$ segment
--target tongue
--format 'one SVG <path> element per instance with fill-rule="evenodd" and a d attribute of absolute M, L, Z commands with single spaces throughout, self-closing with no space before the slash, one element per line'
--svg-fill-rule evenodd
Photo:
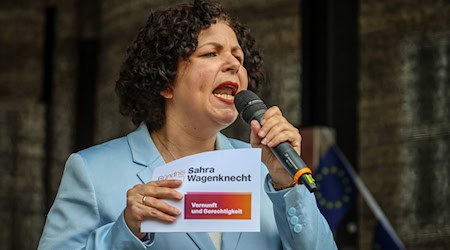
<path fill-rule="evenodd" d="M 213 92 L 215 94 L 227 94 L 231 95 L 232 93 L 232 89 L 231 89 L 227 87 L 218 87 L 220 88 L 216 88 Z"/>

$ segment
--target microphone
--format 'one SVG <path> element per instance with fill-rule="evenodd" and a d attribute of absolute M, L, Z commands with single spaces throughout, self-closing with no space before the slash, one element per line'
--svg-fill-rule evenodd
<path fill-rule="evenodd" d="M 314 192 L 317 188 L 314 180 L 311 175 L 311 171 L 290 144 L 289 142 L 283 142 L 276 146 L 277 147 L 270 148 L 273 153 L 283 166 L 294 179 L 296 183 L 305 185 L 310 192 Z M 235 96 L 234 101 L 236 107 L 242 119 L 249 124 L 253 120 L 260 122 L 262 117 L 268 108 L 261 99 L 252 91 L 245 90 L 240 92 Z"/>

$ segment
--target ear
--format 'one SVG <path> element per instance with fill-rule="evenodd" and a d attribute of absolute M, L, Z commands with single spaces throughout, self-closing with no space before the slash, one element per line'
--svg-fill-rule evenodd
<path fill-rule="evenodd" d="M 173 95 L 172 88 L 168 88 L 160 92 L 160 95 L 164 97 L 166 99 L 172 99 L 173 97 Z"/>

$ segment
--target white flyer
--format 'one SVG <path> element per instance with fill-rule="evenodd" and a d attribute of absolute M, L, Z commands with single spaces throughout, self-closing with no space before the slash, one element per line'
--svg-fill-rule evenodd
<path fill-rule="evenodd" d="M 184 195 L 181 201 L 164 200 L 169 204 L 180 209 L 181 213 L 173 223 L 169 223 L 153 220 L 142 221 L 141 232 L 260 232 L 260 204 L 261 182 L 261 149 L 246 148 L 243 149 L 217 150 L 184 157 L 154 169 L 152 180 L 179 179 L 183 181 L 182 185 L 176 190 Z"/>

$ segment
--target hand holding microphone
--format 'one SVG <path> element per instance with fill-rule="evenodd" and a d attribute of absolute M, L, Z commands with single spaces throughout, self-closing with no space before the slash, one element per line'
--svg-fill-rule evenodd
<path fill-rule="evenodd" d="M 315 191 L 316 185 L 314 180 L 311 175 L 311 170 L 310 170 L 287 140 L 274 147 L 269 147 L 272 152 L 276 157 L 285 169 L 294 179 L 296 183 L 304 184 L 310 192 Z M 250 91 L 240 91 L 235 97 L 235 105 L 240 114 L 241 118 L 247 123 L 250 124 L 252 120 L 257 120 L 261 125 L 261 120 L 267 109 L 267 108 L 263 101 L 254 93 Z"/>

